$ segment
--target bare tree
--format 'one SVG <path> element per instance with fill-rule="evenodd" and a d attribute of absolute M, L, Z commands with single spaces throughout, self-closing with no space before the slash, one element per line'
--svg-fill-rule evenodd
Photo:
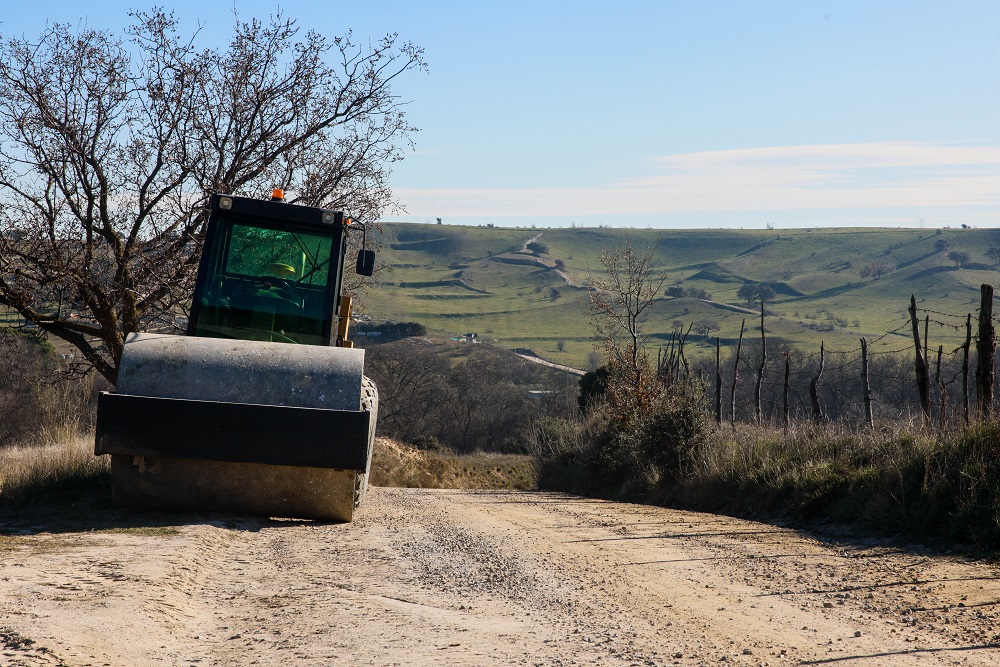
<path fill-rule="evenodd" d="M 645 344 L 648 336 L 641 331 L 641 326 L 662 290 L 666 274 L 656 272 L 653 265 L 654 247 L 637 251 L 626 238 L 618 247 L 612 250 L 602 250 L 600 260 L 606 271 L 606 277 L 592 279 L 590 291 L 590 305 L 598 338 L 603 345 L 611 377 L 609 393 L 618 406 L 633 405 L 641 409 L 650 399 L 651 383 L 654 377 Z"/>
<path fill-rule="evenodd" d="M 0 43 L 0 286 L 0 301 L 45 331 L 77 346 L 88 364 L 114 383 L 125 337 L 131 331 L 169 326 L 189 297 L 207 219 L 206 203 L 213 192 L 260 196 L 282 186 L 293 202 L 350 210 L 358 218 L 372 220 L 394 203 L 387 185 L 388 166 L 400 157 L 411 130 L 389 85 L 404 72 L 423 67 L 421 50 L 390 35 L 373 45 L 357 46 L 349 35 L 329 40 L 278 14 L 269 23 L 236 21 L 228 46 L 223 50 L 195 48 L 196 35 L 181 36 L 174 16 L 156 8 L 149 13 L 132 13 L 133 23 L 122 38 L 103 31 L 50 24 L 37 40 L 7 39 Z"/>
<path fill-rule="evenodd" d="M 872 277 L 874 280 L 878 280 L 884 275 L 896 270 L 896 265 L 888 259 L 879 257 L 866 264 L 860 272 L 862 278 Z"/>

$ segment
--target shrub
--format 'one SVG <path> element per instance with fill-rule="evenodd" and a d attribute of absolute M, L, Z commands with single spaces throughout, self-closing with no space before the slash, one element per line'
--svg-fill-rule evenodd
<path fill-rule="evenodd" d="M 662 476 L 674 478 L 684 475 L 691 468 L 696 454 L 705 442 L 708 429 L 708 420 L 706 407 L 695 392 L 687 392 L 685 386 L 677 386 L 659 397 L 648 415 L 641 419 L 642 437 L 644 448 L 643 454 L 658 470 Z"/>
<path fill-rule="evenodd" d="M 541 242 L 537 241 L 533 241 L 528 243 L 526 247 L 531 252 L 536 255 L 549 254 L 549 247 L 545 244 Z"/>
<path fill-rule="evenodd" d="M 708 420 L 702 401 L 682 383 L 661 392 L 645 410 L 615 407 L 609 400 L 591 397 L 585 414 L 578 420 L 556 419 L 535 420 L 527 436 L 529 450 L 536 459 L 540 486 L 600 496 L 639 499 L 649 496 L 659 483 L 679 477 L 693 463 L 694 453 L 705 439 Z"/>

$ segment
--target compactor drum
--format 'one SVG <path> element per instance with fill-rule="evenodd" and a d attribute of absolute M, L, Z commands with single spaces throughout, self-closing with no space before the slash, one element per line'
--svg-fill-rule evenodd
<path fill-rule="evenodd" d="M 157 509 L 218 510 L 270 516 L 349 521 L 366 490 L 377 411 L 376 387 L 363 374 L 365 353 L 346 340 L 351 300 L 341 297 L 347 231 L 364 228 L 335 211 L 219 195 L 214 198 L 186 336 L 132 333 L 125 343 L 115 392 L 100 395 L 95 453 L 110 454 L 114 497 L 117 504 Z M 370 275 L 373 262 L 371 251 L 359 252 L 358 272 Z"/>

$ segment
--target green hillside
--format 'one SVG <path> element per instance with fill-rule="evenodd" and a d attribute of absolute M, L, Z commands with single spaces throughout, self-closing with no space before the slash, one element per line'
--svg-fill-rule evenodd
<path fill-rule="evenodd" d="M 690 334 L 689 357 L 714 353 L 714 336 L 734 344 L 745 316 L 752 335 L 757 336 L 758 315 L 736 293 L 746 283 L 768 283 L 777 294 L 768 305 L 767 333 L 803 347 L 817 347 L 822 339 L 829 349 L 856 349 L 861 335 L 873 340 L 905 324 L 910 295 L 915 293 L 920 308 L 932 311 L 931 347 L 943 344 L 949 351 L 964 338 L 964 315 L 978 308 L 980 283 L 1000 283 L 1000 268 L 984 254 L 992 246 L 1000 246 L 1000 230 L 953 229 L 935 230 L 865 229 L 779 230 L 623 230 L 606 228 L 518 229 L 412 224 L 385 224 L 382 231 L 380 257 L 388 266 L 364 301 L 364 312 L 375 320 L 418 321 L 440 337 L 474 331 L 506 348 L 528 348 L 550 361 L 582 367 L 593 348 L 593 329 L 587 304 L 587 285 L 590 277 L 603 275 L 598 253 L 626 239 L 639 248 L 655 246 L 655 265 L 667 274 L 666 286 L 709 292 L 709 299 L 662 296 L 645 328 L 656 344 L 678 327 L 697 322 L 717 324 L 719 328 L 708 335 Z M 897 267 L 877 280 L 860 275 L 865 266 L 879 258 Z M 880 339 L 880 349 L 899 349 L 911 341 L 908 328 Z M 967 252 L 971 261 L 961 269 L 947 257 L 950 252 Z"/>

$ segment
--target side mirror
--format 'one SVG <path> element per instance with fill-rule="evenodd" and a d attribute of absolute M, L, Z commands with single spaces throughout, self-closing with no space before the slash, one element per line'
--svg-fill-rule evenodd
<path fill-rule="evenodd" d="M 357 274 L 365 276 L 372 276 L 374 272 L 375 262 L 375 250 L 369 250 L 361 249 L 358 253 L 356 269 Z"/>

